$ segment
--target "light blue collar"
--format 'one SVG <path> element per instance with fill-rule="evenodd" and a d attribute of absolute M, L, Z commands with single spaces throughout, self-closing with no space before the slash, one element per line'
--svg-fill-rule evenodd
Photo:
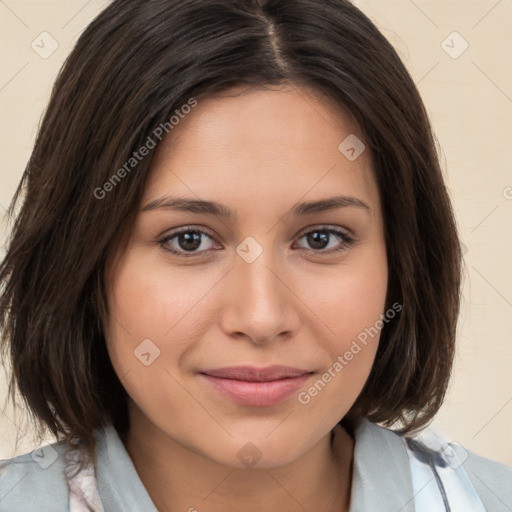
<path fill-rule="evenodd" d="M 429 512 L 433 510 L 453 512 L 486 512 L 460 462 L 461 453 L 455 455 L 447 449 L 447 444 L 440 438 L 435 439 L 426 431 L 417 440 L 423 444 L 407 443 L 403 437 L 366 419 L 361 419 L 353 432 L 355 440 L 350 512 Z M 90 497 L 94 494 L 94 485 L 99 493 L 101 504 L 96 500 L 96 510 L 114 512 L 158 512 L 138 475 L 122 441 L 114 427 L 110 426 L 95 432 L 98 443 L 95 474 L 90 467 L 75 478 L 76 485 L 87 487 Z M 70 512 L 81 512 L 88 509 L 77 501 L 70 504 Z M 431 459 L 424 453 L 434 455 Z M 71 466 L 73 459 L 69 458 Z"/>

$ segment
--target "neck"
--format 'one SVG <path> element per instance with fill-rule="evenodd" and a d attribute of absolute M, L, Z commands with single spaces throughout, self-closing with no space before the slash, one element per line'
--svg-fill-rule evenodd
<path fill-rule="evenodd" d="M 130 411 L 130 428 L 123 441 L 141 480 L 159 512 L 197 511 L 222 512 L 235 509 L 250 512 L 275 512 L 284 510 L 296 512 L 307 510 L 321 510 L 325 512 L 347 512 L 349 508 L 354 444 L 352 436 L 339 425 L 325 436 L 307 452 L 288 464 L 267 469 L 238 469 L 220 464 L 184 446 L 158 429 L 135 407 Z"/>

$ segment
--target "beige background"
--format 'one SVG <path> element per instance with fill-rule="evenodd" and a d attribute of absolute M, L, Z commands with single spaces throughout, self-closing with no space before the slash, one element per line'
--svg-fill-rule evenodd
<path fill-rule="evenodd" d="M 510 150 L 512 143 L 512 0 L 392 0 L 362 0 L 355 3 L 375 22 L 397 49 L 413 76 L 424 99 L 442 149 L 443 162 L 466 252 L 467 270 L 454 376 L 447 400 L 431 427 L 449 441 L 456 441 L 466 448 L 512 466 L 512 375 L 512 342 L 510 322 L 512 318 L 512 174 Z M 45 107 L 52 84 L 63 61 L 83 29 L 108 2 L 97 0 L 33 1 L 1 0 L 0 5 L 0 51 L 2 62 L 0 74 L 1 149 L 0 196 L 0 217 L 5 228 L 5 212 L 30 153 L 40 117 Z M 16 452 L 13 439 L 18 428 L 13 419 L 13 412 L 9 406 L 0 417 L 0 459 L 34 448 L 34 441 L 26 434 Z M 6 389 L 4 377 L 0 371 L 0 410 L 4 404 Z M 48 54 L 57 43 L 54 53 Z"/>

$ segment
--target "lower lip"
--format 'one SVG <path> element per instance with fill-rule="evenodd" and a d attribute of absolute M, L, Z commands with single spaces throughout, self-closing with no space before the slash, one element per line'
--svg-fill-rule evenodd
<path fill-rule="evenodd" d="M 309 373 L 301 376 L 265 382 L 254 382 L 223 378 L 214 377 L 205 374 L 201 374 L 212 387 L 234 401 L 242 405 L 257 407 L 267 407 L 279 404 L 300 388 L 313 375 Z"/>

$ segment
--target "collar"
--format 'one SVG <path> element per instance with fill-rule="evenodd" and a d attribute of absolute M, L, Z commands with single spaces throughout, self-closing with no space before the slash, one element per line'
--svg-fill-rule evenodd
<path fill-rule="evenodd" d="M 414 496 L 407 452 L 401 436 L 364 418 L 354 428 L 353 435 L 355 440 L 351 495 L 351 501 L 349 512 L 362 512 L 373 511 L 414 512 Z M 96 473 L 100 498 L 106 510 L 129 512 L 158 512 L 137 473 L 133 463 L 113 425 L 97 430 L 98 449 L 96 463 Z"/>
<path fill-rule="evenodd" d="M 388 511 L 399 512 L 414 512 L 414 495 L 407 452 L 401 437 L 394 432 L 363 418 L 355 429 L 354 433 L 355 441 L 351 496 L 349 512 Z"/>

